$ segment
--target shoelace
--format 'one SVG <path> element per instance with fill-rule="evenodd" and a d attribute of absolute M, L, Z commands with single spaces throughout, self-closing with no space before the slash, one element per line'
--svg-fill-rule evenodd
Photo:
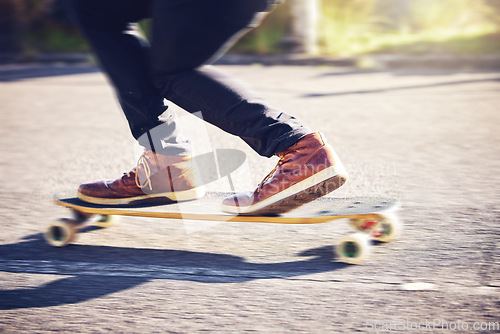
<path fill-rule="evenodd" d="M 148 161 L 151 157 L 145 153 L 139 158 L 138 162 L 137 167 L 138 170 L 141 166 L 144 170 L 145 175 L 146 179 L 146 182 L 142 185 L 141 186 L 139 178 L 139 174 L 137 171 L 135 177 L 135 181 L 138 187 L 142 189 L 149 185 L 149 188 L 152 192 L 152 186 L 150 180 L 151 172 L 150 167 Z"/>
<path fill-rule="evenodd" d="M 139 158 L 137 163 L 137 167 L 127 173 L 124 173 L 124 176 L 130 178 L 132 173 L 135 173 L 135 182 L 138 187 L 142 189 L 149 185 L 149 189 L 152 190 L 152 186 L 150 181 L 151 171 L 148 160 L 151 159 L 151 156 L 147 154 L 149 152 L 145 151 Z M 145 183 L 141 185 L 140 183 L 139 176 L 139 171 L 142 167 L 142 170 L 143 168 L 146 179 Z"/>
<path fill-rule="evenodd" d="M 262 189 L 267 180 L 269 180 L 278 169 L 284 162 L 284 154 L 279 154 L 278 156 L 280 159 L 275 167 L 271 171 L 261 182 L 258 186 L 257 189 L 258 192 Z"/>

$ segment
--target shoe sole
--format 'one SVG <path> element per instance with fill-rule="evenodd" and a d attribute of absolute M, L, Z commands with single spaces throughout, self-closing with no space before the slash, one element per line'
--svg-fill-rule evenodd
<path fill-rule="evenodd" d="M 139 203 L 142 204 L 146 204 L 150 201 L 152 202 L 156 202 L 159 200 L 163 200 L 171 202 L 179 202 L 193 200 L 201 198 L 205 195 L 205 187 L 198 187 L 185 191 L 169 192 L 145 195 L 125 198 L 102 198 L 85 195 L 79 192 L 77 193 L 77 197 L 82 201 L 94 204 L 105 205 L 126 205 Z"/>
<path fill-rule="evenodd" d="M 343 168 L 332 166 L 310 177 L 295 184 L 281 192 L 258 203 L 244 207 L 229 205 L 222 205 L 222 210 L 226 212 L 241 215 L 268 216 L 283 214 L 323 196 L 341 187 L 347 181 L 347 174 Z M 343 173 L 338 173 L 340 169 Z"/>
<path fill-rule="evenodd" d="M 295 195 L 290 196 L 271 205 L 263 209 L 251 213 L 247 213 L 247 215 L 269 216 L 283 214 L 303 205 L 313 201 L 341 187 L 346 182 L 346 178 L 340 176 L 336 176 L 320 183 L 320 184 L 311 187 Z"/>

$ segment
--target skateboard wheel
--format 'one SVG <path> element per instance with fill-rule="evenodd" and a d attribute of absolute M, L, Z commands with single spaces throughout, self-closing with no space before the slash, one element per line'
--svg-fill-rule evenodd
<path fill-rule="evenodd" d="M 66 246 L 70 243 L 75 240 L 76 236 L 76 230 L 77 222 L 73 220 L 69 219 L 61 219 L 49 225 L 45 234 L 45 238 L 48 243 L 53 246 L 60 247 Z"/>
<path fill-rule="evenodd" d="M 370 234 L 373 239 L 377 241 L 384 242 L 388 242 L 393 240 L 398 237 L 401 231 L 401 225 L 396 215 L 394 214 L 385 214 L 375 219 L 350 219 L 350 223 L 356 230 Z"/>
<path fill-rule="evenodd" d="M 401 234 L 402 226 L 396 214 L 386 214 L 380 218 L 379 222 L 380 224 L 375 232 L 377 234 L 371 236 L 376 240 L 382 242 L 389 242 L 397 238 Z"/>
<path fill-rule="evenodd" d="M 99 219 L 95 221 L 95 224 L 93 225 L 103 228 L 107 228 L 111 226 L 116 222 L 117 218 L 117 217 L 110 215 L 101 215 Z"/>
<path fill-rule="evenodd" d="M 363 262 L 369 257 L 370 253 L 370 235 L 363 233 L 356 233 L 348 236 L 342 239 L 341 240 L 336 247 L 336 254 L 339 261 L 350 264 L 358 264 Z"/>
<path fill-rule="evenodd" d="M 398 218 L 394 213 L 389 215 L 385 215 L 381 220 L 380 225 L 381 235 L 375 238 L 375 240 L 384 242 L 388 242 L 393 240 L 397 238 L 401 233 L 402 225 Z"/>

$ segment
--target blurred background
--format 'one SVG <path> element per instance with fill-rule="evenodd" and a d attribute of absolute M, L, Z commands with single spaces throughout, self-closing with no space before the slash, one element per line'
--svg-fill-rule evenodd
<path fill-rule="evenodd" d="M 500 54 L 500 0 L 288 0 L 267 17 L 259 28 L 249 33 L 230 51 L 234 54 L 250 54 L 267 55 L 288 53 L 338 57 L 354 57 L 366 55 L 391 54 L 418 55 L 431 54 L 444 55 L 467 55 L 471 56 Z M 64 0 L 0 0 L 0 62 L 10 62 L 35 61 L 40 55 L 67 53 L 87 53 L 89 48 L 77 29 L 69 19 L 64 8 Z M 142 24 L 147 32 L 147 21 Z"/>

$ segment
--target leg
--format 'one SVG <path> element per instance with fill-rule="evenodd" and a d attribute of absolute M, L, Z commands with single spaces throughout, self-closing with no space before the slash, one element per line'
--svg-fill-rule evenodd
<path fill-rule="evenodd" d="M 154 82 L 164 96 L 190 112 L 201 111 L 205 120 L 230 133 L 240 137 L 261 155 L 270 156 L 291 146 L 311 131 L 292 116 L 271 107 L 237 80 L 212 67 L 199 67 L 216 56 L 230 44 L 231 39 L 240 34 L 251 25 L 257 13 L 267 8 L 268 0 L 215 0 L 211 1 L 180 0 L 176 1 L 156 1 L 154 5 L 154 20 L 152 50 L 152 63 Z"/>
<path fill-rule="evenodd" d="M 214 0 L 210 1 L 188 0 L 155 0 L 153 4 L 154 22 L 150 69 L 143 53 L 134 60 L 146 65 L 141 68 L 130 84 L 134 87 L 137 99 L 129 99 L 129 94 L 119 95 L 122 100 L 143 102 L 134 105 L 149 106 L 149 98 L 155 101 L 154 96 L 166 97 L 191 112 L 202 111 L 206 120 L 219 127 L 242 138 L 259 153 L 266 156 L 277 154 L 280 158 L 278 165 L 253 193 L 238 194 L 225 200 L 223 206 L 226 211 L 247 214 L 277 214 L 287 211 L 336 189 L 346 181 L 346 174 L 332 149 L 319 134 L 313 134 L 293 117 L 270 107 L 235 80 L 210 67 L 198 68 L 225 47 L 230 39 L 251 23 L 256 13 L 265 9 L 268 0 Z M 203 194 L 198 189 L 189 157 L 160 157 L 149 150 L 141 159 L 136 169 L 113 182 L 101 182 L 80 186 L 79 198 L 101 204 L 124 204 L 144 199 L 164 197 L 180 200 L 196 198 Z M 147 84 L 150 75 L 159 94 L 147 95 L 135 84 L 137 80 Z M 153 125 L 158 114 L 146 108 L 133 115 L 141 114 L 150 121 L 146 125 Z M 109 30 L 99 31 L 100 25 L 95 24 L 98 35 L 106 35 Z M 114 30 L 113 38 L 117 38 L 121 27 Z M 109 61 L 121 55 L 115 53 Z M 103 49 L 107 48 L 104 43 L 98 45 Z M 106 59 L 108 52 L 99 58 Z M 147 93 L 153 91 L 150 84 Z M 151 165 L 151 160 L 156 160 L 156 164 Z M 126 84 L 123 91 L 128 93 Z M 120 76 L 119 70 L 115 75 Z"/>
<path fill-rule="evenodd" d="M 127 33 L 131 23 L 149 16 L 151 0 L 71 0 L 70 5 L 82 29 L 93 48 L 102 66 L 115 88 L 121 105 L 129 123 L 132 133 L 139 143 L 148 148 L 140 158 L 136 168 L 114 181 L 102 181 L 80 185 L 77 196 L 84 201 L 100 204 L 126 204 L 137 201 L 161 200 L 170 201 L 190 200 L 203 196 L 204 191 L 193 169 L 189 151 L 189 143 L 183 140 L 176 126 L 174 115 L 169 114 L 166 122 L 160 122 L 157 117 L 165 111 L 164 99 L 152 83 L 149 58 L 150 48 L 146 41 L 137 36 Z M 151 142 L 151 138 L 157 137 L 158 128 L 162 133 L 162 146 Z M 154 147 L 159 148 L 165 146 L 171 156 L 154 153 Z M 145 132 L 148 136 L 142 136 Z"/>
<path fill-rule="evenodd" d="M 164 140 L 173 153 L 182 155 L 188 153 L 188 144 L 179 135 L 175 122 L 175 115 L 169 114 L 164 122 L 160 122 L 158 118 L 167 108 L 164 103 L 164 98 L 153 84 L 150 75 L 150 47 L 147 41 L 139 36 L 136 29 L 132 23 L 150 16 L 152 0 L 72 0 L 69 2 L 72 12 L 91 45 L 100 63 L 116 90 L 120 104 L 128 121 L 133 136 L 137 139 L 154 127 L 161 125 L 164 133 Z M 144 146 L 151 147 L 151 143 L 147 140 L 140 143 Z"/>
<path fill-rule="evenodd" d="M 266 0 L 215 0 L 209 1 L 179 0 L 183 5 L 176 6 L 160 1 L 155 1 L 152 55 L 153 77 L 158 88 L 164 96 L 189 111 L 202 111 L 205 120 L 232 134 L 239 136 L 260 154 L 266 156 L 278 155 L 281 159 L 275 169 L 266 177 L 255 191 L 234 195 L 224 200 L 223 209 L 231 213 L 268 215 L 280 214 L 324 195 L 340 187 L 347 179 L 346 173 L 332 148 L 326 143 L 320 134 L 314 134 L 293 117 L 272 108 L 234 79 L 211 67 L 198 68 L 227 46 L 229 40 L 251 24 L 256 13 L 265 9 Z"/>

